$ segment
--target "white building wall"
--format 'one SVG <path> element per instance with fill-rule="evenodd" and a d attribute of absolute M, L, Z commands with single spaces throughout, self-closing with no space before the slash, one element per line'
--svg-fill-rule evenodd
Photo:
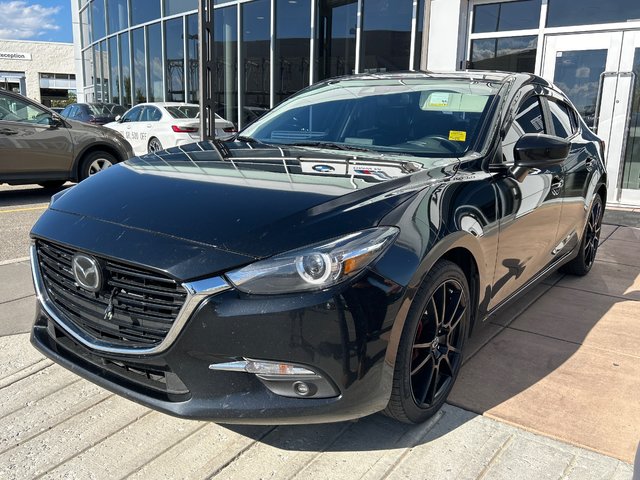
<path fill-rule="evenodd" d="M 460 63 L 465 56 L 466 34 L 466 13 L 468 9 L 468 0 L 431 0 L 431 6 L 429 31 L 429 46 L 427 56 L 427 69 L 431 71 L 445 71 L 460 70 Z"/>
<path fill-rule="evenodd" d="M 74 61 L 74 49 L 73 44 L 66 43 L 44 42 L 0 40 L 0 52 L 27 53 L 31 55 L 31 60 L 0 59 L 0 71 L 24 72 L 26 79 L 26 96 L 40 102 L 40 73 L 76 74 L 76 67 Z"/>

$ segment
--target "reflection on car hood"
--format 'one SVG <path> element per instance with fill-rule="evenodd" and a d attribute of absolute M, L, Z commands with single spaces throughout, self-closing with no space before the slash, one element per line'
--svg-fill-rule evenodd
<path fill-rule="evenodd" d="M 383 216 L 428 183 L 437 181 L 452 174 L 456 164 L 453 159 L 429 160 L 431 168 L 427 169 L 413 157 L 397 157 L 301 148 L 281 148 L 238 142 L 202 142 L 136 158 L 113 167 L 84 181 L 54 203 L 51 209 L 194 242 L 258 258 L 326 239 L 329 231 L 334 236 L 375 226 Z"/>

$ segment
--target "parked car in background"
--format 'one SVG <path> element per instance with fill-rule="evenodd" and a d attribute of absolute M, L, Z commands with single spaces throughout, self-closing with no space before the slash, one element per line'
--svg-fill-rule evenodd
<path fill-rule="evenodd" d="M 189 144 L 200 140 L 200 105 L 172 102 L 139 103 L 113 122 L 105 125 L 107 127 L 122 133 L 131 144 L 136 155 L 155 152 L 171 147 Z M 232 123 L 216 116 L 216 137 L 231 137 L 236 131 Z"/>
<path fill-rule="evenodd" d="M 588 129 L 565 94 L 543 79 L 533 75 L 475 71 L 443 74 L 420 73 L 359 75 L 320 82 L 289 98 L 228 142 L 201 142 L 128 161 L 59 194 L 33 228 L 32 264 L 38 304 L 31 341 L 44 354 L 74 372 L 129 399 L 173 415 L 233 423 L 304 423 L 342 421 L 381 411 L 404 423 L 423 422 L 437 412 L 454 385 L 462 364 L 467 338 L 498 312 L 558 268 L 583 276 L 592 268 L 598 247 L 607 190 L 602 141 Z M 94 201 L 115 191 L 105 202 Z"/>
<path fill-rule="evenodd" d="M 125 111 L 124 107 L 115 104 L 97 103 L 75 103 L 67 106 L 60 114 L 63 118 L 74 120 L 95 125 L 104 125 L 114 121 L 116 117 Z"/>
<path fill-rule="evenodd" d="M 37 183 L 46 187 L 57 187 L 69 180 L 80 181 L 112 165 L 133 157 L 133 152 L 128 142 L 117 132 L 63 118 L 51 110 L 19 94 L 0 90 L 0 183 L 18 184 Z"/>
<path fill-rule="evenodd" d="M 49 107 L 52 111 L 59 114 L 63 111 L 65 107 Z"/>

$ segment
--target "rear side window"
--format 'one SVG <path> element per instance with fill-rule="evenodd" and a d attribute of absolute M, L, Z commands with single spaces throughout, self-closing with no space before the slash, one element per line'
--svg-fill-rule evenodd
<path fill-rule="evenodd" d="M 576 126 L 571 114 L 569 107 L 563 103 L 554 101 L 553 99 L 548 99 L 548 103 L 554 130 L 556 136 L 563 138 L 570 138 L 576 131 Z"/>
<path fill-rule="evenodd" d="M 140 121 L 147 122 L 160 121 L 162 114 L 156 107 L 144 107 L 143 113 L 140 118 Z"/>

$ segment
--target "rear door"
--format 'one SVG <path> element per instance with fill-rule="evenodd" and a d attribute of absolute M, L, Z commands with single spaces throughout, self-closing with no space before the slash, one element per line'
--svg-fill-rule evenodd
<path fill-rule="evenodd" d="M 550 121 L 551 134 L 571 142 L 571 149 L 568 157 L 564 164 L 565 175 L 562 194 L 563 204 L 558 233 L 559 247 L 562 253 L 572 250 L 575 246 L 583 228 L 590 205 L 592 192 L 594 185 L 589 189 L 591 182 L 598 179 L 593 176 L 597 169 L 597 151 L 593 142 L 586 140 L 581 136 L 577 112 L 559 96 L 545 96 L 545 101 Z"/>
<path fill-rule="evenodd" d="M 518 181 L 506 170 L 497 180 L 497 185 L 501 207 L 501 217 L 498 252 L 490 307 L 496 306 L 524 285 L 538 273 L 554 261 L 558 228 L 562 206 L 563 169 L 561 165 L 542 169 L 531 169 L 522 181 Z M 504 162 L 508 167 L 514 163 L 514 146 L 523 135 L 529 133 L 550 133 L 543 107 L 540 88 L 535 91 L 530 87 L 521 98 L 514 120 L 507 128 L 502 144 Z"/>
<path fill-rule="evenodd" d="M 52 114 L 43 108 L 21 97 L 0 91 L 0 178 L 32 179 L 63 178 L 68 178 L 73 162 L 73 147 L 69 133 L 64 126 L 51 126 Z"/>

